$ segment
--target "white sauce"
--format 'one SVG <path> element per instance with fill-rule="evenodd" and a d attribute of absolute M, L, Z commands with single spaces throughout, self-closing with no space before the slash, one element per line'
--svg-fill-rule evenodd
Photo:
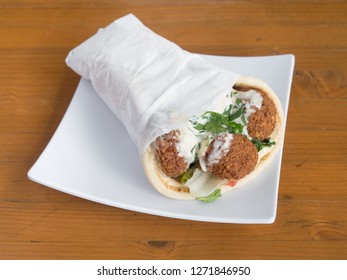
<path fill-rule="evenodd" d="M 251 139 L 252 137 L 251 138 L 248 132 L 247 125 L 244 125 L 242 133 L 248 138 Z"/>
<path fill-rule="evenodd" d="M 201 141 L 200 148 L 198 152 L 198 155 L 200 166 L 202 170 L 202 171 L 206 172 L 208 168 L 204 160 L 205 155 L 209 145 L 212 139 L 208 138 Z"/>
<path fill-rule="evenodd" d="M 178 134 L 179 141 L 176 145 L 177 150 L 179 156 L 184 158 L 187 164 L 190 165 L 195 159 L 195 151 L 197 147 L 199 141 L 197 137 L 191 131 L 187 125 L 185 128 L 179 130 L 179 136 Z"/>
<path fill-rule="evenodd" d="M 222 157 L 229 151 L 233 138 L 232 134 L 220 133 L 225 136 L 218 138 L 214 142 L 213 147 L 206 163 L 203 159 L 205 156 L 207 149 L 213 138 L 213 135 L 209 133 L 197 131 L 194 127 L 193 122 L 204 124 L 209 120 L 200 116 L 193 116 L 184 128 L 180 129 L 178 136 L 179 140 L 176 146 L 179 156 L 184 158 L 187 164 L 189 165 L 195 161 L 197 151 L 201 168 L 203 171 L 207 171 L 208 167 L 219 162 Z M 252 89 L 245 92 L 239 92 L 236 94 L 229 94 L 220 100 L 213 111 L 221 113 L 228 108 L 230 104 L 236 104 L 236 100 L 239 98 L 245 107 L 245 113 L 244 115 L 247 122 L 251 114 L 255 112 L 256 110 L 261 108 L 263 99 L 260 93 Z M 245 124 L 243 132 L 247 137 L 248 135 L 247 126 Z M 242 123 L 241 117 L 233 121 L 237 123 Z"/>
<path fill-rule="evenodd" d="M 206 162 L 206 166 L 208 167 L 218 163 L 222 158 L 223 156 L 229 152 L 231 144 L 233 139 L 233 135 L 231 134 L 226 133 L 222 133 L 217 136 L 213 142 L 213 146 L 212 147 L 211 152 L 208 157 Z"/>
<path fill-rule="evenodd" d="M 262 105 L 263 98 L 260 93 L 252 89 L 246 92 L 240 92 L 239 91 L 238 98 L 240 98 L 242 102 L 245 106 L 245 117 L 247 121 L 252 113 L 253 113 L 257 110 L 254 108 L 260 109 Z"/>

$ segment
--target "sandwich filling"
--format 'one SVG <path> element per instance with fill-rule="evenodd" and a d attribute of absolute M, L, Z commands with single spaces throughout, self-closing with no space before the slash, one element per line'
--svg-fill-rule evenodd
<path fill-rule="evenodd" d="M 214 111 L 208 111 L 199 116 L 194 116 L 182 128 L 158 137 L 154 143 L 157 160 L 162 171 L 168 176 L 176 180 L 188 188 L 192 196 L 203 201 L 212 201 L 220 196 L 219 186 L 227 184 L 232 185 L 253 171 L 262 155 L 270 146 L 277 144 L 271 139 L 276 123 L 276 108 L 272 100 L 264 93 L 258 89 L 234 87 L 230 94 L 226 95 Z"/>

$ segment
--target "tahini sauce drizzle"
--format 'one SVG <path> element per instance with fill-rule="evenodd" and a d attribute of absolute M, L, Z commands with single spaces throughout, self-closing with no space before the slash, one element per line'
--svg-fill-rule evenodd
<path fill-rule="evenodd" d="M 185 127 L 179 130 L 179 141 L 176 146 L 179 156 L 184 158 L 188 165 L 195 161 L 197 151 L 199 153 L 200 165 L 203 171 L 207 171 L 207 167 L 219 162 L 222 157 L 228 152 L 233 138 L 231 134 L 223 133 L 227 136 L 223 137 L 225 141 L 217 140 L 215 142 L 207 163 L 202 160 L 213 137 L 205 133 L 201 133 L 195 129 L 189 122 Z M 244 115 L 247 122 L 251 114 L 255 112 L 256 110 L 261 108 L 263 99 L 260 93 L 252 89 L 245 92 L 240 91 L 235 94 L 228 95 L 218 103 L 214 111 L 221 113 L 231 104 L 235 104 L 237 98 L 239 98 L 245 107 L 245 111 Z M 191 120 L 195 120 L 200 123 L 204 123 L 208 120 L 194 116 Z M 247 127 L 245 124 L 244 129 L 244 134 L 249 137 L 248 134 Z M 241 118 L 237 118 L 234 122 L 241 123 Z M 198 150 L 198 145 L 201 148 Z"/>
<path fill-rule="evenodd" d="M 263 98 L 260 93 L 252 89 L 245 92 L 239 92 L 237 95 L 237 96 L 242 102 L 245 106 L 245 117 L 248 122 L 248 118 L 249 120 L 250 115 L 256 111 L 256 107 L 258 109 L 260 109 L 262 105 Z"/>
<path fill-rule="evenodd" d="M 225 155 L 229 152 L 231 144 L 233 140 L 233 135 L 228 133 L 221 133 L 214 139 L 212 148 L 210 153 L 207 158 L 205 163 L 206 167 L 209 167 L 219 162 L 222 158 Z"/>
<path fill-rule="evenodd" d="M 188 126 L 185 127 L 179 130 L 179 142 L 177 142 L 176 147 L 179 156 L 184 158 L 187 164 L 189 165 L 193 162 L 195 161 L 195 151 L 199 142 L 199 140 L 193 133 L 189 128 Z"/>

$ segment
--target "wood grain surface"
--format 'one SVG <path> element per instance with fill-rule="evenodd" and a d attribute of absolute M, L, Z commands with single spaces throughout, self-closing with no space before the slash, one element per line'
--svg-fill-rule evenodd
<path fill-rule="evenodd" d="M 0 259 L 347 259 L 347 253 L 347 16 L 347 1 L 218 1 L 202 0 L 190 1 L 60 0 L 0 0 Z M 27 171 L 36 160 L 52 136 L 69 104 L 80 78 L 66 66 L 64 60 L 71 49 L 95 33 L 97 29 L 130 12 L 134 14 L 153 30 L 191 52 L 237 56 L 267 55 L 292 53 L 297 57 L 290 101 L 279 192 L 277 220 L 272 225 L 246 225 L 209 223 L 165 218 L 128 211 L 95 203 L 62 193 L 27 180 Z"/>

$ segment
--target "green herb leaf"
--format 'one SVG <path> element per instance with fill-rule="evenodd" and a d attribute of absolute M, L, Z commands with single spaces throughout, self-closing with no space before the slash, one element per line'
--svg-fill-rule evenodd
<path fill-rule="evenodd" d="M 206 203 L 208 202 L 212 202 L 216 200 L 217 198 L 221 197 L 221 189 L 217 189 L 211 193 L 207 196 L 203 197 L 197 197 L 194 199 L 199 200 Z"/>
<path fill-rule="evenodd" d="M 237 92 L 239 91 L 233 90 L 232 90 L 230 94 L 231 97 L 234 93 L 234 95 L 239 93 Z"/>
<path fill-rule="evenodd" d="M 231 104 L 226 108 L 224 110 L 222 114 L 217 112 L 208 111 L 202 114 L 201 118 L 207 120 L 205 123 L 193 123 L 195 129 L 201 132 L 209 132 L 215 135 L 223 132 L 227 132 L 237 134 L 243 134 L 243 129 L 246 124 L 246 120 L 244 114 L 245 110 L 245 106 L 242 102 L 240 98 L 236 98 L 235 104 Z M 236 123 L 235 120 L 241 117 L 241 123 Z M 231 94 L 236 94 L 232 90 Z"/>
<path fill-rule="evenodd" d="M 242 107 L 240 107 L 237 111 L 231 114 L 229 114 L 228 119 L 230 121 L 232 121 L 240 117 L 244 111 L 244 108 Z"/>
<path fill-rule="evenodd" d="M 200 123 L 199 123 L 195 125 L 194 128 L 200 131 L 203 130 L 204 130 L 204 125 Z"/>
<path fill-rule="evenodd" d="M 245 115 L 242 115 L 241 118 L 243 124 L 246 125 L 247 125 L 247 123 Z"/>
<path fill-rule="evenodd" d="M 223 115 L 230 115 L 232 110 L 233 106 L 231 103 L 228 108 L 229 109 L 225 109 L 223 113 Z"/>
<path fill-rule="evenodd" d="M 224 115 L 216 112 L 207 112 L 202 116 L 208 118 L 208 121 L 204 124 L 199 123 L 194 126 L 195 129 L 201 132 L 210 132 L 215 135 L 224 132 L 234 133 L 237 134 L 241 134 L 243 130 L 243 124 L 239 124 L 232 121 L 233 120 L 237 118 L 241 115 L 243 110 L 241 110 L 241 108 L 229 116 Z M 224 111 L 228 113 L 228 110 Z M 230 117 L 231 119 L 228 118 Z"/>
<path fill-rule="evenodd" d="M 271 141 L 271 143 L 269 138 L 268 138 L 262 141 L 259 140 L 255 138 L 254 137 L 251 141 L 256 147 L 258 151 L 258 152 L 263 149 L 261 148 L 267 147 L 271 147 L 271 146 L 276 144 L 276 142 L 275 141 Z"/>
<path fill-rule="evenodd" d="M 233 122 L 231 122 L 229 123 L 228 132 L 236 134 L 242 134 L 243 130 L 243 126 L 244 125 Z"/>

